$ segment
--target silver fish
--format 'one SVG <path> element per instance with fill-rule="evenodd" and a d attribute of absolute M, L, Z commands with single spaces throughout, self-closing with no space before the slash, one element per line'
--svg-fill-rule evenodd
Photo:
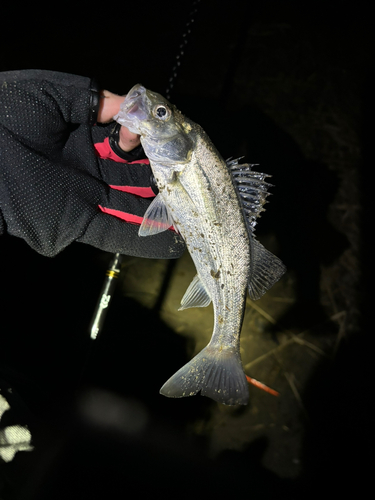
<path fill-rule="evenodd" d="M 127 95 L 115 120 L 141 136 L 141 143 L 148 158 L 160 192 L 146 211 L 138 235 L 147 236 L 174 227 L 184 239 L 196 267 L 197 273 L 182 299 L 180 310 L 192 307 L 206 307 L 212 300 L 214 312 L 214 330 L 209 344 L 197 355 L 170 378 L 161 388 L 160 393 L 169 397 L 183 397 L 201 394 L 226 405 L 247 404 L 249 396 L 248 384 L 242 366 L 240 351 L 240 334 L 244 312 L 247 289 L 252 299 L 258 299 L 285 273 L 285 267 L 281 261 L 262 246 L 254 237 L 254 227 L 265 202 L 270 184 L 265 181 L 266 174 L 252 171 L 252 165 L 239 163 L 235 160 L 225 162 L 201 127 L 186 117 L 164 98 L 138 84 L 133 87 Z"/>

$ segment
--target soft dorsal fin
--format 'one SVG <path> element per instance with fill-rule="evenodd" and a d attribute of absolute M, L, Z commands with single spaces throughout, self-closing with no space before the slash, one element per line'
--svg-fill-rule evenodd
<path fill-rule="evenodd" d="M 139 236 L 147 236 L 156 234 L 164 231 L 174 226 L 174 222 L 169 209 L 162 199 L 159 193 L 154 199 L 144 214 L 143 221 L 138 232 Z"/>
<path fill-rule="evenodd" d="M 209 305 L 211 301 L 211 299 L 206 289 L 203 285 L 197 273 L 193 279 L 186 291 L 181 301 L 180 309 L 179 307 L 178 311 L 193 307 L 205 307 Z"/>
<path fill-rule="evenodd" d="M 285 272 L 286 268 L 280 259 L 267 250 L 264 246 L 255 239 L 255 237 L 251 237 L 251 248 L 253 256 L 252 259 L 252 270 L 250 280 L 248 285 L 249 295 L 252 300 L 256 300 L 263 296 L 282 276 Z"/>
<path fill-rule="evenodd" d="M 268 189 L 273 185 L 265 181 L 266 177 L 271 177 L 267 174 L 252 171 L 253 164 L 238 164 L 239 159 L 235 160 L 228 159 L 226 162 L 231 174 L 234 184 L 239 195 L 248 229 L 251 235 L 253 233 L 257 220 L 256 220 L 265 209 L 263 208 L 266 202 L 267 203 L 266 199 L 269 194 Z"/>

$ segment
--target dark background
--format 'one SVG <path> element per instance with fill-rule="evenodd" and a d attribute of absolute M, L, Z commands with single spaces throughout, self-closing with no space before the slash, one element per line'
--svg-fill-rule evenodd
<path fill-rule="evenodd" d="M 36 68 L 62 71 L 96 77 L 104 88 L 123 94 L 137 82 L 164 94 L 185 32 L 188 39 L 170 98 L 184 113 L 204 127 L 224 157 L 242 155 L 244 129 L 254 137 L 250 161 L 281 166 L 272 179 L 287 201 L 265 219 L 263 231 L 275 226 L 282 258 L 299 278 L 300 295 L 317 300 L 317 267 L 330 264 L 348 245 L 348 234 L 326 225 L 327 206 L 339 188 L 343 174 L 314 160 L 306 160 L 301 171 L 289 166 L 304 160 L 289 136 L 272 124 L 256 101 L 261 92 L 254 91 L 254 105 L 241 108 L 241 94 L 233 96 L 236 75 L 251 86 L 259 73 L 272 77 L 275 66 L 287 75 L 299 70 L 299 78 L 306 81 L 305 101 L 288 110 L 286 121 L 298 121 L 300 115 L 317 104 L 317 97 L 310 88 L 311 74 L 318 74 L 322 82 L 333 65 L 343 69 L 334 92 L 344 93 L 356 123 L 361 151 L 355 185 L 362 211 L 353 234 L 360 268 L 354 269 L 360 294 L 351 334 L 341 348 L 334 366 L 318 372 L 307 397 L 313 425 L 306 424 L 303 473 L 295 480 L 284 480 L 260 465 L 265 443 L 258 441 L 242 452 L 227 452 L 213 462 L 206 455 L 206 442 L 186 430 L 190 421 L 208 411 L 210 402 L 200 397 L 169 401 L 158 394 L 160 383 L 170 375 L 170 355 L 184 359 L 184 342 L 159 321 L 157 314 L 118 294 L 113 301 L 102 337 L 90 352 L 87 330 L 110 255 L 77 243 L 52 260 L 33 253 L 23 241 L 3 235 L 0 242 L 1 272 L 0 376 L 3 387 L 12 387 L 12 410 L 3 424 L 21 423 L 29 425 L 35 449 L 32 453 L 18 453 L 14 461 L 1 467 L 0 499 L 69 498 L 109 498 L 129 493 L 135 485 L 139 495 L 158 494 L 181 497 L 208 494 L 238 494 L 253 498 L 313 496 L 317 493 L 339 494 L 350 489 L 359 496 L 370 480 L 372 469 L 372 391 L 371 306 L 372 262 L 368 240 L 373 227 L 369 217 L 373 190 L 369 180 L 373 163 L 372 133 L 373 93 L 372 27 L 369 13 L 361 3 L 276 1 L 252 2 L 237 0 L 227 3 L 201 0 L 189 35 L 185 26 L 196 3 L 164 1 L 152 4 L 131 2 L 73 5 L 62 3 L 49 8 L 32 5 L 3 8 L 0 35 L 0 70 Z M 80 412 L 83 394 L 93 394 L 97 404 L 113 410 L 119 401 L 127 401 L 136 420 L 148 415 L 148 430 L 134 435 L 128 428 L 107 430 Z M 286 42 L 282 36 L 276 50 L 246 52 L 246 32 L 261 25 L 292 26 L 294 36 Z M 238 68 L 248 57 L 253 73 L 238 75 Z M 324 148 L 318 137 L 310 138 L 315 149 Z M 279 95 L 287 96 L 294 88 L 279 88 Z M 107 390 L 117 399 L 106 401 Z M 306 238 L 307 244 L 297 247 L 299 239 Z M 298 322 L 298 310 L 292 320 Z"/>

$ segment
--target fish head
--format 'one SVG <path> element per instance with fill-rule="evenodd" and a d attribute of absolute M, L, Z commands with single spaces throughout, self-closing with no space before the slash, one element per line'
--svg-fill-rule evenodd
<path fill-rule="evenodd" d="M 189 162 L 194 146 L 194 142 L 190 133 L 192 129 L 180 111 L 165 98 L 159 94 L 148 89 L 137 83 L 129 92 L 122 103 L 118 114 L 114 118 L 117 122 L 126 127 L 132 132 L 140 135 L 142 145 L 148 158 L 152 161 L 166 165 L 174 164 L 179 171 L 178 164 L 182 165 Z"/>

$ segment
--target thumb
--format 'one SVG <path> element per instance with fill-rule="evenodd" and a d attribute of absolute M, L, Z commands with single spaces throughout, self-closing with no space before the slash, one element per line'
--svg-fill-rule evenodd
<path fill-rule="evenodd" d="M 129 131 L 125 126 L 121 126 L 119 136 L 119 145 L 120 147 L 123 151 L 128 152 L 140 145 L 140 135 L 134 133 Z"/>

